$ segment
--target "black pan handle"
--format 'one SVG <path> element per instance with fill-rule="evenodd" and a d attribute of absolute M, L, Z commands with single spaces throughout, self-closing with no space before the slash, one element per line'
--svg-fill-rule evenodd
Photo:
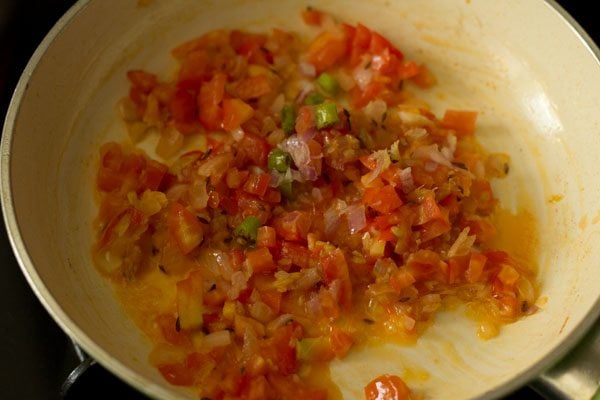
<path fill-rule="evenodd" d="M 546 399 L 559 400 L 600 400 L 600 318 L 590 330 L 579 344 L 559 362 L 544 373 L 529 385 Z"/>
<path fill-rule="evenodd" d="M 74 348 L 80 363 L 69 375 L 61 387 L 60 396 L 60 400 L 75 400 L 96 398 L 138 400 L 148 400 L 148 398 L 135 390 L 106 370 L 92 358 L 85 353 L 74 341 L 73 344 Z"/>

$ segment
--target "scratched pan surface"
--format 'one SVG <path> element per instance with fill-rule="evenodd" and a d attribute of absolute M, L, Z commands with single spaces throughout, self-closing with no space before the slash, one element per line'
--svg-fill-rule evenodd
<path fill-rule="evenodd" d="M 498 337 L 485 342 L 476 338 L 474 325 L 457 314 L 442 314 L 414 347 L 388 346 L 356 352 L 343 361 L 332 364 L 332 375 L 347 399 L 361 398 L 363 385 L 381 373 L 399 373 L 416 390 L 436 399 L 498 397 L 527 382 L 571 348 L 599 313 L 600 279 L 597 270 L 600 259 L 600 182 L 597 178 L 597 156 L 600 152 L 600 117 L 596 109 L 600 102 L 600 68 L 595 53 L 552 5 L 540 0 L 471 1 L 457 0 L 348 1 L 331 0 L 319 6 L 350 22 L 362 22 L 390 37 L 411 58 L 426 61 L 437 77 L 440 84 L 425 95 L 437 113 L 448 107 L 480 110 L 479 133 L 484 146 L 512 155 L 511 174 L 495 186 L 504 206 L 514 211 L 525 206 L 539 219 L 541 311 L 503 329 Z M 115 101 L 127 91 L 126 70 L 141 67 L 167 75 L 175 66 L 166 55 L 173 45 L 211 29 L 227 27 L 304 29 L 298 15 L 305 3 L 298 1 L 156 1 L 139 8 L 135 0 L 92 0 L 79 2 L 57 25 L 32 59 L 20 83 L 8 115 L 2 142 L 2 198 L 7 226 L 19 261 L 34 291 L 63 329 L 105 366 L 142 391 L 156 398 L 194 398 L 192 393 L 170 387 L 146 361 L 150 345 L 123 312 L 110 287 L 94 269 L 90 256 L 94 207 L 92 189 L 97 150 L 101 142 L 124 135 L 115 110 Z"/>

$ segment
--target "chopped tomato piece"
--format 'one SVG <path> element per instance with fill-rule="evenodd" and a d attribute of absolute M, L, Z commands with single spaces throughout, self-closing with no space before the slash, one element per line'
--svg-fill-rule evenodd
<path fill-rule="evenodd" d="M 433 219 L 421 225 L 421 241 L 425 242 L 444 234 L 450 231 L 451 225 L 447 219 L 447 217 L 444 217 L 440 219 Z"/>
<path fill-rule="evenodd" d="M 133 85 L 138 88 L 144 93 L 150 93 L 155 86 L 157 86 L 158 82 L 156 75 L 147 72 L 142 70 L 132 70 L 127 72 L 127 76 Z"/>
<path fill-rule="evenodd" d="M 100 150 L 100 157 L 101 161 L 97 176 L 97 187 L 101 190 L 109 192 L 120 188 L 123 179 L 122 168 L 125 157 L 119 145 L 115 143 L 111 142 L 102 146 Z"/>
<path fill-rule="evenodd" d="M 338 279 L 341 284 L 340 295 L 339 302 L 346 308 L 350 308 L 352 300 L 352 284 L 350 280 L 349 272 L 347 263 L 343 253 L 340 249 L 336 249 L 332 252 L 322 257 L 321 262 L 321 268 L 326 282 L 331 283 Z"/>
<path fill-rule="evenodd" d="M 243 100 L 247 100 L 256 99 L 262 96 L 269 94 L 273 90 L 271 84 L 269 80 L 265 74 L 261 74 L 259 75 L 245 78 L 236 84 L 233 89 L 234 94 L 238 97 Z"/>
<path fill-rule="evenodd" d="M 350 66 L 354 67 L 360 63 L 362 55 L 365 54 L 369 47 L 371 40 L 371 32 L 368 28 L 363 25 L 359 23 L 356 28 L 354 35 L 352 44 L 352 48 L 350 56 Z"/>
<path fill-rule="evenodd" d="M 475 133 L 476 124 L 478 113 L 474 111 L 467 111 L 447 110 L 444 115 L 442 122 L 443 126 L 447 128 L 454 129 L 458 135 L 470 136 Z"/>
<path fill-rule="evenodd" d="M 197 119 L 197 106 L 195 97 L 189 92 L 186 90 L 178 89 L 171 100 L 170 107 L 171 113 L 176 123 L 191 123 Z"/>
<path fill-rule="evenodd" d="M 327 31 L 321 34 L 313 41 L 308 50 L 308 61 L 315 67 L 318 72 L 321 72 L 333 66 L 344 57 L 346 50 L 346 40 L 343 36 Z"/>
<path fill-rule="evenodd" d="M 426 194 L 421 202 L 418 207 L 418 217 L 415 225 L 421 225 L 433 220 L 444 219 L 444 215 L 441 210 L 436 201 L 434 193 L 430 191 L 426 193 Z"/>
<path fill-rule="evenodd" d="M 290 242 L 284 241 L 281 245 L 281 258 L 289 259 L 292 264 L 304 269 L 310 267 L 312 254 L 305 246 L 298 244 Z"/>
<path fill-rule="evenodd" d="M 243 101 L 239 99 L 225 99 L 222 104 L 223 118 L 223 129 L 227 131 L 231 131 L 239 127 L 251 118 L 254 113 L 254 109 Z"/>
<path fill-rule="evenodd" d="M 170 235 L 175 242 L 182 253 L 187 254 L 197 247 L 202 242 L 204 233 L 202 225 L 193 213 L 186 208 L 181 204 L 177 202 L 173 202 L 170 206 L 167 222 Z"/>
<path fill-rule="evenodd" d="M 420 65 L 418 73 L 411 78 L 412 82 L 413 82 L 422 89 L 426 89 L 431 87 L 435 85 L 436 81 L 435 77 L 426 65 Z"/>
<path fill-rule="evenodd" d="M 200 49 L 189 53 L 182 62 L 178 77 L 178 88 L 185 90 L 198 91 L 203 82 L 210 80 L 211 75 L 210 72 L 210 57 L 209 52 L 204 49 Z"/>
<path fill-rule="evenodd" d="M 387 214 L 395 210 L 401 206 L 402 202 L 394 187 L 390 185 L 387 185 L 381 188 L 372 187 L 367 188 L 363 196 L 363 203 L 366 205 L 383 214 Z"/>
<path fill-rule="evenodd" d="M 303 20 L 307 25 L 314 26 L 320 26 L 322 21 L 323 15 L 324 14 L 320 11 L 310 7 L 309 7 L 302 11 L 302 16 Z"/>
<path fill-rule="evenodd" d="M 459 281 L 463 275 L 467 268 L 469 261 L 469 256 L 467 255 L 465 256 L 458 256 L 452 257 L 448 259 L 447 274 L 447 281 L 449 284 L 453 284 Z"/>
<path fill-rule="evenodd" d="M 475 253 L 471 253 L 471 255 L 466 272 L 465 273 L 465 277 L 468 282 L 473 283 L 479 281 L 482 276 L 485 264 L 486 264 L 487 258 L 484 254 L 480 253 Z"/>
<path fill-rule="evenodd" d="M 183 363 L 175 363 L 173 364 L 169 364 L 159 365 L 158 368 L 159 371 L 166 380 L 171 384 L 178 386 L 191 386 L 194 382 L 194 371 L 189 368 Z"/>
<path fill-rule="evenodd" d="M 261 293 L 261 300 L 271 308 L 275 313 L 279 313 L 281 307 L 282 293 L 276 290 L 262 290 Z"/>
<path fill-rule="evenodd" d="M 394 375 L 383 375 L 368 383 L 365 389 L 365 395 L 367 400 L 410 400 L 410 391 L 402 379 Z"/>
<path fill-rule="evenodd" d="M 241 140 L 240 147 L 240 151 L 254 164 L 258 166 L 265 167 L 267 164 L 268 154 L 270 150 L 270 146 L 266 140 L 258 135 L 247 132 Z"/>
<path fill-rule="evenodd" d="M 234 30 L 230 35 L 230 41 L 232 46 L 237 53 L 247 59 L 251 63 L 267 66 L 272 62 L 272 56 L 264 46 L 267 40 L 265 35 L 250 33 Z"/>
<path fill-rule="evenodd" d="M 404 57 L 400 50 L 395 47 L 384 37 L 380 34 L 372 30 L 369 45 L 369 51 L 373 54 L 379 55 L 387 50 L 397 61 L 402 61 Z"/>
<path fill-rule="evenodd" d="M 398 292 L 400 292 L 411 285 L 416 282 L 415 278 L 410 274 L 410 272 L 405 269 L 400 269 L 393 274 L 390 278 L 390 285 Z"/>
<path fill-rule="evenodd" d="M 264 196 L 268 188 L 271 178 L 270 174 L 263 173 L 258 174 L 253 174 L 249 176 L 244 186 L 244 190 L 248 193 L 256 195 L 260 197 Z"/>
<path fill-rule="evenodd" d="M 272 339 L 272 349 L 275 353 L 273 358 L 279 368 L 279 372 L 284 375 L 288 375 L 294 373 L 298 367 L 298 362 L 296 356 L 295 342 L 299 336 L 299 332 L 294 324 L 291 324 L 278 328 L 275 332 Z"/>
<path fill-rule="evenodd" d="M 140 174 L 138 186 L 138 191 L 149 190 L 158 190 L 165 175 L 168 169 L 165 165 L 161 163 L 154 160 L 148 160 L 144 168 Z"/>
<path fill-rule="evenodd" d="M 303 134 L 311 129 L 316 127 L 316 121 L 314 113 L 310 107 L 304 106 L 299 109 L 295 124 L 295 129 L 299 134 Z"/>
<path fill-rule="evenodd" d="M 312 217 L 308 212 L 298 211 L 293 211 L 284 214 L 273 221 L 273 226 L 279 235 L 289 241 L 296 241 L 305 239 L 312 223 Z"/>
<path fill-rule="evenodd" d="M 272 248 L 277 246 L 276 236 L 276 232 L 274 228 L 269 226 L 261 226 L 258 230 L 256 244 L 259 247 L 267 247 Z"/>
<path fill-rule="evenodd" d="M 372 81 L 362 90 L 357 86 L 352 90 L 351 95 L 353 105 L 357 108 L 362 108 L 382 94 L 386 88 L 384 83 L 377 81 Z"/>
<path fill-rule="evenodd" d="M 229 188 L 234 189 L 239 188 L 247 179 L 249 175 L 249 171 L 245 170 L 241 171 L 234 167 L 227 171 L 226 178 L 226 183 Z"/>
<path fill-rule="evenodd" d="M 221 129 L 223 117 L 220 103 L 223 100 L 225 84 L 227 80 L 226 74 L 216 73 L 210 81 L 203 83 L 197 98 L 199 113 L 199 119 L 205 129 L 215 131 Z"/>
<path fill-rule="evenodd" d="M 250 251 L 246 253 L 246 261 L 248 265 L 253 271 L 255 273 L 263 273 L 270 272 L 276 269 L 277 267 L 269 250 L 265 247 L 261 247 L 254 250 Z"/>
<path fill-rule="evenodd" d="M 343 358 L 347 354 L 351 347 L 353 343 L 352 337 L 341 329 L 336 327 L 332 327 L 330 334 L 330 341 L 331 349 L 337 358 Z"/>

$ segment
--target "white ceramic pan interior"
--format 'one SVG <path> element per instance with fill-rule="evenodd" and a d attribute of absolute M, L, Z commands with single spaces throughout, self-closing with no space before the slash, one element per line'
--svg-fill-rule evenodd
<path fill-rule="evenodd" d="M 360 1 L 332 0 L 315 5 L 347 21 L 362 22 L 392 39 L 410 58 L 425 61 L 440 81 L 426 96 L 438 114 L 448 107 L 480 110 L 478 133 L 486 148 L 511 154 L 512 162 L 509 176 L 495 187 L 504 207 L 512 211 L 525 207 L 539 219 L 540 312 L 504 328 L 499 336 L 486 342 L 476 338 L 474 323 L 456 314 L 442 314 L 414 347 L 387 346 L 358 352 L 332 365 L 332 375 L 347 399 L 362 398 L 365 383 L 384 372 L 404 376 L 411 387 L 433 399 L 498 397 L 529 381 L 574 345 L 598 315 L 600 291 L 600 218 L 598 164 L 600 149 L 600 68 L 592 50 L 552 5 L 540 0 L 444 0 Z M 2 142 L 2 196 L 6 222 L 18 259 L 33 289 L 61 327 L 106 367 L 147 394 L 159 398 L 195 398 L 191 393 L 169 386 L 146 361 L 150 346 L 116 301 L 109 283 L 98 274 L 91 261 L 94 174 L 99 144 L 125 134 L 116 111 L 116 101 L 127 92 L 126 70 L 142 68 L 167 76 L 175 66 L 167 53 L 174 45 L 212 29 L 223 27 L 258 30 L 273 27 L 305 31 L 298 13 L 307 3 L 291 0 L 233 1 L 153 1 L 141 8 L 135 0 L 80 1 L 47 37 L 24 73 L 8 115 Z"/>

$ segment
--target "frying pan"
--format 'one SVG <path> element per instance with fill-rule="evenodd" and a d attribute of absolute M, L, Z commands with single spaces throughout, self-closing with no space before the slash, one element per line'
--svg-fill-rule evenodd
<path fill-rule="evenodd" d="M 438 115 L 446 108 L 479 110 L 478 135 L 486 148 L 510 154 L 512 162 L 509 177 L 494 184 L 503 207 L 511 212 L 526 209 L 536 217 L 539 229 L 535 236 L 520 231 L 518 240 L 537 241 L 540 290 L 539 312 L 503 328 L 500 336 L 484 342 L 475 336 L 475 326 L 458 311 L 441 313 L 415 346 L 386 345 L 357 351 L 331 365 L 331 374 L 347 399 L 361 398 L 365 383 L 383 373 L 401 374 L 415 391 L 435 399 L 494 398 L 506 394 L 546 371 L 538 382 L 575 398 L 590 398 L 598 387 L 600 345 L 593 331 L 585 349 L 572 353 L 566 364 L 547 370 L 583 338 L 600 313 L 600 183 L 597 160 L 600 153 L 600 69 L 598 48 L 554 2 L 538 0 L 443 0 L 361 1 L 331 0 L 315 5 L 347 21 L 362 22 L 389 37 L 411 58 L 426 62 L 440 83 L 423 95 Z M 191 392 L 168 385 L 147 361 L 150 345 L 119 305 L 108 282 L 99 275 L 91 260 L 94 173 L 100 143 L 125 135 L 114 105 L 127 90 L 126 70 L 142 67 L 168 77 L 175 67 L 167 53 L 174 45 L 212 29 L 224 27 L 263 30 L 274 26 L 304 32 L 298 12 L 308 4 L 293 0 L 161 1 L 139 2 L 135 0 L 81 0 L 58 23 L 37 50 L 23 74 L 9 109 L 2 138 L 1 157 L 2 206 L 11 243 L 30 285 L 57 323 L 95 359 L 139 390 L 155 398 L 195 398 Z"/>

